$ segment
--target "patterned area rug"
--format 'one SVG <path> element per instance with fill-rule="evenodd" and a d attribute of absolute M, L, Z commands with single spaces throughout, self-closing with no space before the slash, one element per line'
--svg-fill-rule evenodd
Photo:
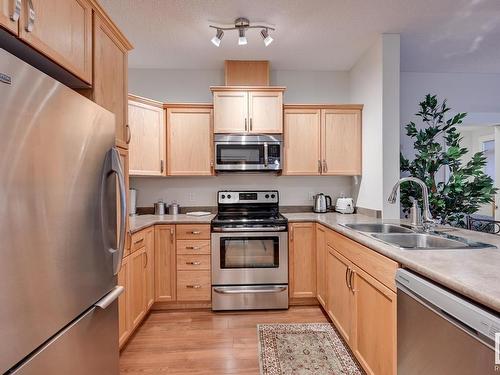
<path fill-rule="evenodd" d="M 257 326 L 259 342 L 259 355 L 261 375 L 337 375 L 365 374 L 333 325 L 326 323 L 308 323 L 306 324 L 262 324 Z"/>

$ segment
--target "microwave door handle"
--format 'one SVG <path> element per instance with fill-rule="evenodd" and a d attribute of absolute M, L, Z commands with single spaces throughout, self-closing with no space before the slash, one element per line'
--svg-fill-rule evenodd
<path fill-rule="evenodd" d="M 269 157 L 268 152 L 268 143 L 266 143 L 268 142 L 264 143 L 264 166 L 267 167 L 268 165 L 268 161 Z"/>

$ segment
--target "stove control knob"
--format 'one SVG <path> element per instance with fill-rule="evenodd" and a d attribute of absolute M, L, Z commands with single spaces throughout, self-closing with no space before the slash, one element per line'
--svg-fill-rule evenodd
<path fill-rule="evenodd" d="M 231 199 L 231 195 L 229 193 L 227 196 L 228 199 Z"/>
<path fill-rule="evenodd" d="M 221 196 L 222 199 L 225 199 L 225 195 L 223 193 Z"/>
<path fill-rule="evenodd" d="M 269 194 L 266 194 L 265 197 L 267 199 L 269 199 Z"/>
<path fill-rule="evenodd" d="M 275 198 L 275 194 L 272 194 L 271 197 L 272 198 L 274 199 Z"/>

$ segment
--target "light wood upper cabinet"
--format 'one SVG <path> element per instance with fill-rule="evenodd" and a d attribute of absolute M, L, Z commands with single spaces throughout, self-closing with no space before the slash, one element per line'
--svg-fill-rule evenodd
<path fill-rule="evenodd" d="M 285 141 L 284 166 L 283 175 L 361 175 L 361 113 L 362 105 L 285 105 L 284 116 L 284 133 Z"/>
<path fill-rule="evenodd" d="M 117 36 L 110 24 L 94 12 L 94 54 L 93 58 L 94 68 L 94 73 L 92 97 L 95 102 L 115 114 L 116 128 L 116 144 L 126 149 L 130 140 L 130 134 L 127 121 L 128 108 L 127 104 L 128 98 L 128 82 L 127 78 L 128 64 L 128 52 L 132 47 L 128 42 Z"/>
<path fill-rule="evenodd" d="M 318 109 L 286 109 L 284 112 L 284 167 L 283 174 L 288 175 L 319 175 L 321 171 L 320 159 L 321 159 L 320 149 L 321 145 L 320 139 L 321 117 L 321 111 Z"/>
<path fill-rule="evenodd" d="M 168 158 L 168 175 L 188 175 L 192 176 L 197 175 L 213 175 L 213 157 L 212 124 L 213 112 L 211 108 L 191 107 L 182 106 L 177 108 L 167 108 L 167 136 L 168 144 L 167 148 Z"/>
<path fill-rule="evenodd" d="M 327 290 L 326 271 L 327 257 L 326 234 L 326 228 L 321 225 L 316 224 L 316 282 L 317 280 L 316 290 L 318 302 L 326 309 L 327 303 Z"/>
<path fill-rule="evenodd" d="M 128 119 L 130 130 L 130 142 L 129 146 L 130 158 L 130 174 L 142 176 L 166 176 L 166 130 L 165 115 L 162 103 L 157 102 L 131 95 L 129 95 L 128 106 Z"/>
<path fill-rule="evenodd" d="M 249 86 L 233 87 L 212 87 L 214 108 L 214 133 L 252 133 L 257 134 L 262 133 L 283 133 L 283 87 L 254 87 L 250 90 Z"/>
<path fill-rule="evenodd" d="M 283 96 L 282 92 L 266 91 L 252 91 L 248 93 L 249 132 L 254 133 L 283 133 Z"/>
<path fill-rule="evenodd" d="M 92 83 L 92 9 L 90 3 L 86 0 L 24 0 L 19 27 L 19 37 L 24 41 L 87 83 Z M 32 4 L 32 11 L 29 9 Z"/>
<path fill-rule="evenodd" d="M 129 257 L 125 257 L 122 262 L 121 268 L 118 277 L 118 285 L 119 285 L 124 287 L 124 291 L 119 297 L 118 303 L 119 307 L 119 346 L 122 347 L 122 346 L 129 336 L 131 332 L 131 323 L 129 314 L 130 312 L 130 281 L 129 262 L 128 264 Z"/>
<path fill-rule="evenodd" d="M 129 256 L 130 272 L 130 313 L 131 325 L 134 329 L 138 325 L 146 313 L 146 300 L 145 296 L 146 286 L 146 271 L 145 273 L 146 265 L 146 248 L 142 246 L 142 248 L 134 252 Z"/>
<path fill-rule="evenodd" d="M 291 223 L 289 227 L 289 270 L 290 298 L 301 298 L 316 297 L 316 268 L 315 227 L 313 223 Z"/>
<path fill-rule="evenodd" d="M 18 34 L 18 21 L 21 15 L 22 9 L 22 5 L 20 0 L 0 0 L 0 25 L 8 30 L 12 33 L 16 35 Z M 15 8 L 17 4 L 17 9 Z"/>
<path fill-rule="evenodd" d="M 242 133 L 247 131 L 248 127 L 248 93 L 244 91 L 223 91 L 221 92 L 214 92 L 213 96 L 214 110 L 214 133 Z"/>
<path fill-rule="evenodd" d="M 175 225 L 155 225 L 155 300 L 161 302 L 176 300 L 176 274 Z"/>
<path fill-rule="evenodd" d="M 359 267 L 354 267 L 353 271 L 354 307 L 354 317 L 355 335 L 353 349 L 356 356 L 368 374 L 397 374 L 396 363 L 396 330 L 397 310 L 396 293 L 385 286 Z"/>
<path fill-rule="evenodd" d="M 353 294 L 349 286 L 349 270 L 351 266 L 350 262 L 327 244 L 327 313 L 334 323 L 346 341 L 351 345 L 352 341 L 352 332 L 353 308 L 354 304 L 353 299 Z"/>
<path fill-rule="evenodd" d="M 324 109 L 322 112 L 322 155 L 323 169 L 322 174 L 327 175 L 361 175 L 361 113 L 359 110 L 337 109 Z"/>

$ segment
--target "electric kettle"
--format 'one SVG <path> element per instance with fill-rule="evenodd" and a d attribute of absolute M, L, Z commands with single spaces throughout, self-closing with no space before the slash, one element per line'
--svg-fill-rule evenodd
<path fill-rule="evenodd" d="M 313 211 L 317 213 L 326 213 L 328 210 L 332 205 L 332 199 L 330 196 L 326 195 L 323 193 L 318 193 L 318 194 L 314 196 L 314 198 Z"/>

